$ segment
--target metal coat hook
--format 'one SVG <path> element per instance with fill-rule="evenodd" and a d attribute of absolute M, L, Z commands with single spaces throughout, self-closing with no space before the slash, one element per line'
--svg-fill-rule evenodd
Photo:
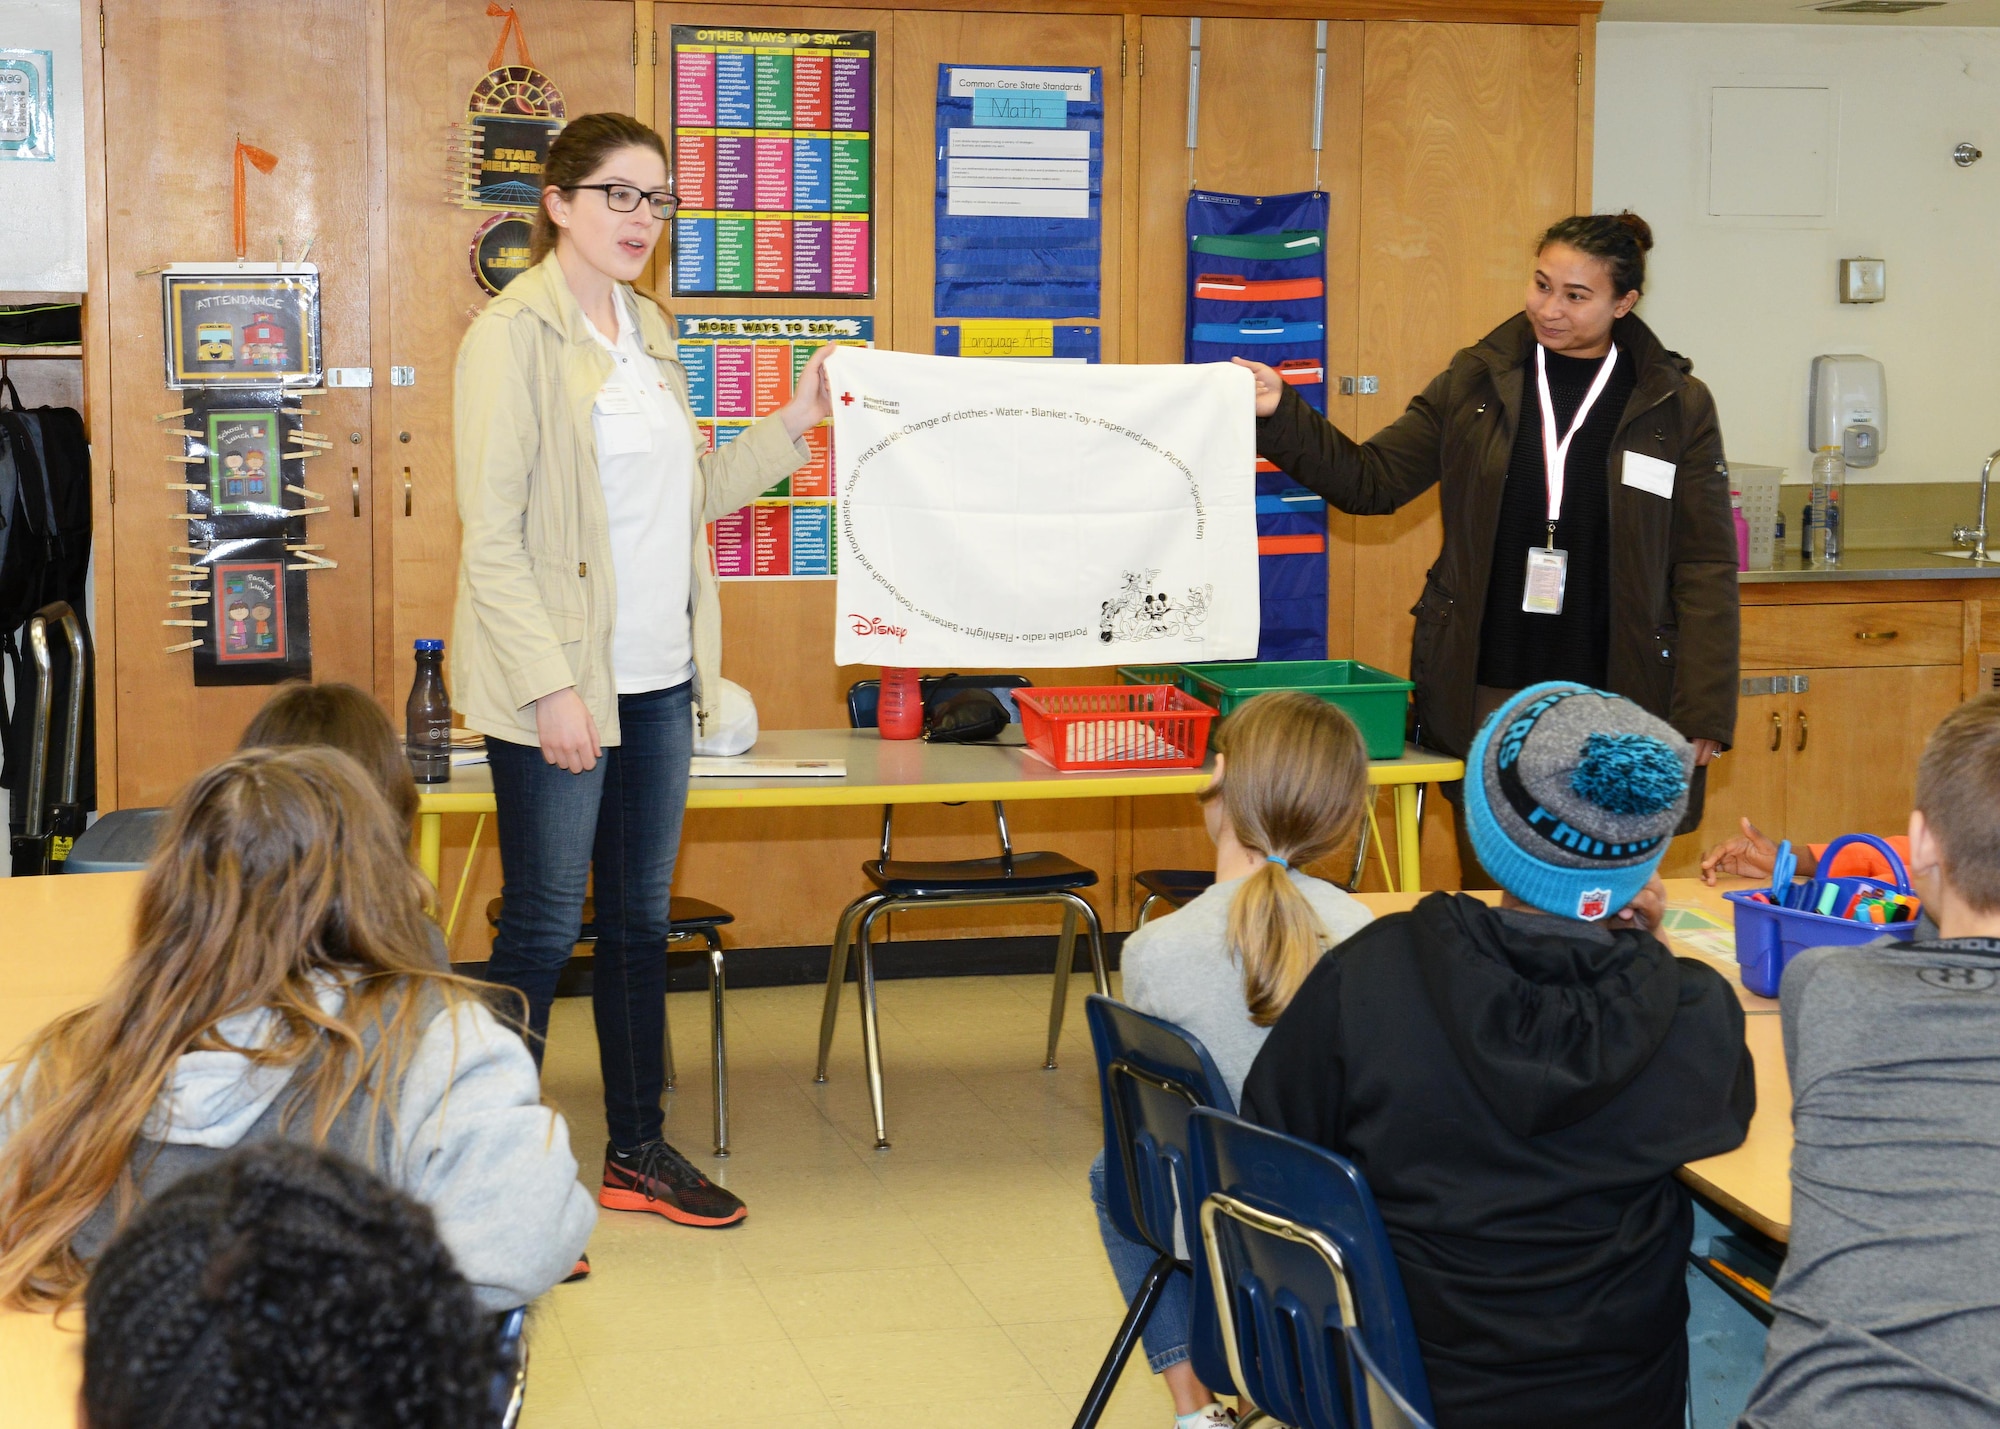
<path fill-rule="evenodd" d="M 1961 142 L 1953 149 L 1951 157 L 1958 167 L 1969 167 L 1983 157 L 1982 151 L 1970 142 Z"/>

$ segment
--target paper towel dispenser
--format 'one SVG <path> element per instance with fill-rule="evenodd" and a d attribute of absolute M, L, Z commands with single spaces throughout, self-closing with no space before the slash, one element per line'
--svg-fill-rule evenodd
<path fill-rule="evenodd" d="M 1817 355 L 1812 362 L 1810 387 L 1808 448 L 1816 452 L 1827 446 L 1840 447 L 1847 468 L 1871 468 L 1886 449 L 1886 386 L 1881 362 L 1856 354 Z"/>

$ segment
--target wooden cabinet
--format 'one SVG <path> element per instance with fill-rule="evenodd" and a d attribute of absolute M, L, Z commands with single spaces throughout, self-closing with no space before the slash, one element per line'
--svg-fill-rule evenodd
<path fill-rule="evenodd" d="M 1703 824 L 1695 837 L 1677 840 L 1661 870 L 1670 877 L 1696 872 L 1701 850 L 1738 832 L 1738 820 L 1746 817 L 1771 837 L 1818 844 L 1848 832 L 1901 833 L 1908 820 L 1918 756 L 1933 727 L 1964 697 L 1965 605 L 1957 600 L 1873 602 L 1812 600 L 1805 586 L 1796 586 L 1801 604 L 1747 606 L 1743 612 L 1744 667 L 1734 748 L 1711 765 Z M 1798 665 L 1770 668 L 1772 655 L 1802 656 Z M 1907 662 L 1889 663 L 1888 650 Z"/>

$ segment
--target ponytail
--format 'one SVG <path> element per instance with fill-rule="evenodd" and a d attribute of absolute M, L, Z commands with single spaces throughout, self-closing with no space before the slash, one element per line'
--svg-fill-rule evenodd
<path fill-rule="evenodd" d="M 1257 695 L 1233 712 L 1217 732 L 1214 746 L 1227 757 L 1222 777 L 1201 796 L 1205 802 L 1221 799 L 1225 816 L 1239 843 L 1267 859 L 1235 892 L 1229 911 L 1226 942 L 1243 969 L 1245 1003 L 1252 1021 L 1261 1027 L 1274 1024 L 1331 941 L 1308 899 L 1290 876 L 1289 869 L 1328 857 L 1358 829 L 1366 799 L 1367 757 L 1359 732 L 1344 711 L 1297 691 Z"/>

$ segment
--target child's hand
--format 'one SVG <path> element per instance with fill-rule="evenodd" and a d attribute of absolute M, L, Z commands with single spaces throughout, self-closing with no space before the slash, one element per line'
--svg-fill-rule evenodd
<path fill-rule="evenodd" d="M 1666 891 L 1660 878 L 1656 872 L 1635 896 L 1629 905 L 1607 921 L 1608 926 L 1649 931 L 1659 926 L 1666 904 Z"/>
<path fill-rule="evenodd" d="M 1714 886 L 1718 873 L 1743 877 L 1768 880 L 1774 871 L 1777 845 L 1758 830 L 1745 816 L 1740 819 L 1741 834 L 1705 852 L 1701 861 L 1701 876 L 1706 884 Z"/>

